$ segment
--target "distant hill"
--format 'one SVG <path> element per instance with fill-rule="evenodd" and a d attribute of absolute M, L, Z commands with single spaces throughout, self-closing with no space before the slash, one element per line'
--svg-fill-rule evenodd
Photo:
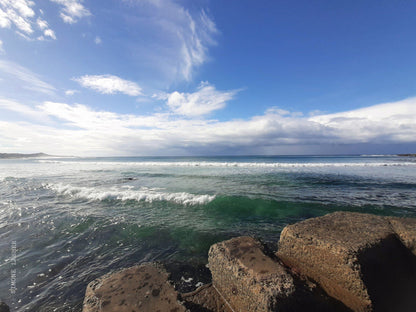
<path fill-rule="evenodd" d="M 0 159 L 7 159 L 26 158 L 30 158 L 43 157 L 50 156 L 50 155 L 43 153 L 24 154 L 18 153 L 0 153 Z"/>
<path fill-rule="evenodd" d="M 398 154 L 398 156 L 407 157 L 416 157 L 416 154 Z"/>

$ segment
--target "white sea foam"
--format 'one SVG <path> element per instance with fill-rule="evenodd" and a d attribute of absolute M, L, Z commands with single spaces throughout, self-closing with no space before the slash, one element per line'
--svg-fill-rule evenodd
<path fill-rule="evenodd" d="M 161 161 L 155 162 L 153 161 L 130 162 L 110 162 L 104 161 L 100 162 L 80 161 L 74 161 L 40 160 L 37 162 L 76 165 L 82 165 L 94 167 L 94 166 L 107 167 L 122 167 L 126 166 L 133 167 L 230 167 L 253 168 L 292 168 L 303 167 L 307 168 L 314 167 L 374 167 L 397 166 L 416 166 L 416 162 L 319 162 L 315 163 L 311 162 L 305 163 L 297 163 L 275 162 L 271 163 L 265 162 L 207 162 L 203 161 L 199 162 L 198 161 L 182 162 L 169 162 Z"/>
<path fill-rule="evenodd" d="M 164 192 L 158 188 L 149 188 L 143 187 L 137 190 L 129 189 L 119 189 L 115 187 L 108 188 L 82 187 L 67 185 L 59 183 L 57 184 L 44 184 L 43 187 L 54 191 L 59 194 L 78 198 L 82 198 L 92 200 L 99 200 L 112 199 L 124 201 L 130 200 L 150 202 L 157 201 L 171 201 L 179 204 L 190 205 L 205 204 L 211 202 L 215 197 L 215 195 L 208 195 L 206 194 L 200 195 L 183 192 L 172 192 L 174 193 Z"/>

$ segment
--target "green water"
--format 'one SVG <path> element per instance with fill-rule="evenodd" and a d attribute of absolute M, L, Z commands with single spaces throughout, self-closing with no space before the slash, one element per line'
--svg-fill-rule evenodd
<path fill-rule="evenodd" d="M 216 242 L 240 235 L 252 235 L 275 249 L 281 231 L 287 224 L 341 210 L 412 217 L 416 217 L 416 163 L 412 158 L 389 157 L 292 157 L 139 158 L 51 159 L 0 161 L 0 297 L 17 311 L 80 311 L 86 285 L 93 279 L 114 269 L 148 261 L 177 262 L 205 265 L 209 247 Z M 11 293 L 10 269 L 16 269 L 16 292 Z M 11 259 L 16 252 L 16 263 Z"/>

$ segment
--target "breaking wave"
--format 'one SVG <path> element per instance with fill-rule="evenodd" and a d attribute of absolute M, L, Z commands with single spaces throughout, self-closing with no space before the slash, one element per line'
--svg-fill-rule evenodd
<path fill-rule="evenodd" d="M 185 205 L 201 205 L 206 204 L 214 200 L 215 195 L 200 194 L 192 194 L 185 192 L 175 192 L 171 193 L 162 191 L 162 189 L 150 188 L 142 187 L 138 190 L 130 189 L 120 189 L 114 188 L 104 189 L 89 187 L 81 187 L 62 184 L 44 184 L 43 187 L 51 190 L 61 195 L 70 196 L 76 198 L 80 198 L 97 201 L 108 200 L 114 200 L 127 201 L 131 200 L 148 202 L 150 203 L 156 201 L 168 201 Z"/>

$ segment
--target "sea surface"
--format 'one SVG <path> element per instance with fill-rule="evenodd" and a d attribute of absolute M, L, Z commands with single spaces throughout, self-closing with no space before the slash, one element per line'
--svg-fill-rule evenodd
<path fill-rule="evenodd" d="M 85 286 L 93 279 L 112 270 L 144 262 L 152 261 L 205 264 L 209 247 L 213 243 L 239 235 L 251 235 L 274 247 L 285 225 L 309 218 L 340 210 L 409 217 L 416 217 L 416 158 L 391 156 L 280 156 L 276 157 L 134 157 L 112 158 L 52 158 L 0 160 L 0 298 L 10 305 L 13 311 L 81 311 Z M 196 278 L 188 283 L 199 283 Z"/>

